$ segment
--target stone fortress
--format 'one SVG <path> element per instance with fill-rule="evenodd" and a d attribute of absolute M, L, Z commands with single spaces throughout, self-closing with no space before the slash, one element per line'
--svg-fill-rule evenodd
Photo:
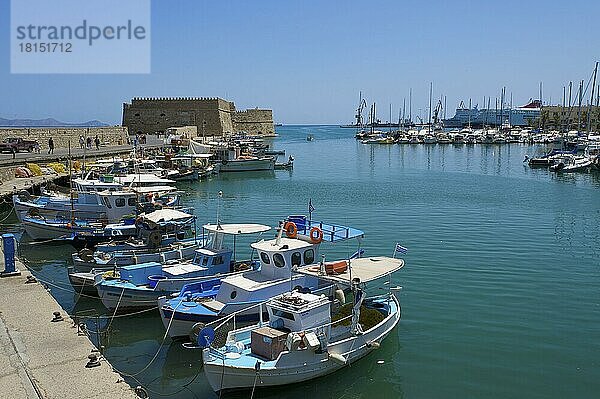
<path fill-rule="evenodd" d="M 195 98 L 185 97 L 183 98 L 133 98 L 131 103 L 124 103 L 122 125 L 128 128 L 129 134 L 152 134 L 159 132 L 164 133 L 168 128 L 184 126 L 196 126 L 198 137 L 215 136 L 244 132 L 254 135 L 271 136 L 275 133 L 272 110 L 262 109 L 250 109 L 243 111 L 237 111 L 233 102 L 218 98 Z"/>

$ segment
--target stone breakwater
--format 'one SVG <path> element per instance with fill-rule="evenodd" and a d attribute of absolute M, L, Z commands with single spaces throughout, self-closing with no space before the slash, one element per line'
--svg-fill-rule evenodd
<path fill-rule="evenodd" d="M 55 148 L 67 148 L 70 142 L 71 148 L 79 148 L 79 139 L 81 135 L 85 138 L 90 137 L 93 141 L 97 135 L 103 146 L 122 145 L 127 144 L 128 132 L 128 128 L 121 126 L 112 126 L 108 127 L 92 127 L 88 128 L 82 127 L 46 127 L 24 128 L 14 128 L 10 127 L 0 128 L 0 142 L 10 137 L 19 137 L 28 140 L 37 140 L 43 150 L 48 148 L 48 140 L 52 137 L 54 142 Z"/>

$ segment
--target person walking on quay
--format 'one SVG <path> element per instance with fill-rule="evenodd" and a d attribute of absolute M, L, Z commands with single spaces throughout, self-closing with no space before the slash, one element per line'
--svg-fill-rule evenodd
<path fill-rule="evenodd" d="M 97 135 L 96 135 L 94 140 L 96 148 L 96 150 L 99 150 L 100 144 L 100 140 Z"/>
<path fill-rule="evenodd" d="M 41 152 L 41 149 L 40 144 L 36 141 L 34 145 L 34 151 L 38 154 L 42 153 Z"/>
<path fill-rule="evenodd" d="M 92 141 L 91 137 L 87 137 L 86 143 L 87 149 L 91 149 L 92 147 Z"/>
<path fill-rule="evenodd" d="M 83 135 L 80 135 L 79 142 L 81 150 L 82 149 L 84 149 L 85 144 L 85 140 Z"/>
<path fill-rule="evenodd" d="M 53 154 L 54 152 L 54 142 L 52 137 L 50 137 L 48 141 L 48 148 L 49 146 L 48 154 Z"/>

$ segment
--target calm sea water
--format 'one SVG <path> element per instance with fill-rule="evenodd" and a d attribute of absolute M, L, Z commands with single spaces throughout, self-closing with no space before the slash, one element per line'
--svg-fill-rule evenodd
<path fill-rule="evenodd" d="M 188 192 L 184 201 L 194 206 L 201 221 L 215 221 L 217 209 L 223 222 L 253 222 L 273 225 L 287 214 L 306 214 L 309 198 L 316 209 L 313 218 L 358 227 L 366 232 L 362 245 L 369 255 L 391 255 L 396 241 L 409 248 L 405 268 L 394 277 L 394 284 L 404 286 L 400 296 L 403 313 L 399 327 L 386 339 L 380 349 L 338 373 L 299 385 L 259 391 L 255 397 L 280 398 L 330 397 L 335 398 L 456 398 L 596 398 L 600 390 L 600 173 L 555 175 L 544 169 L 531 169 L 521 163 L 524 157 L 544 149 L 518 144 L 495 146 L 362 145 L 354 140 L 352 130 L 328 126 L 287 126 L 278 129 L 279 137 L 273 140 L 275 148 L 283 148 L 296 159 L 293 172 L 225 174 L 208 181 L 180 186 Z M 167 339 L 161 348 L 164 331 L 157 311 L 128 318 L 114 318 L 109 336 L 101 336 L 106 356 L 117 369 L 135 376 L 156 398 L 162 394 L 177 398 L 215 397 L 202 374 L 200 352 L 187 350 Z M 53 283 L 52 292 L 66 310 L 82 313 L 90 311 L 106 312 L 96 300 L 80 299 L 76 304 L 65 273 L 71 248 L 23 244 L 22 253 L 40 278 Z M 321 249 L 330 258 L 353 253 L 356 245 L 340 244 Z M 237 393 L 232 397 L 248 397 L 250 393 Z M 312 143 L 306 140 L 307 133 L 316 137 Z M 218 191 L 223 190 L 222 203 L 217 200 Z M 87 323 L 93 331 L 95 321 Z M 144 369 L 157 352 L 156 359 Z M 107 325 L 100 319 L 100 329 Z"/>

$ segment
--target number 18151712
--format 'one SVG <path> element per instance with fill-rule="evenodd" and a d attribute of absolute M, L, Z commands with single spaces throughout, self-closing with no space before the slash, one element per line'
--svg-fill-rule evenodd
<path fill-rule="evenodd" d="M 52 53 L 57 52 L 68 53 L 72 52 L 72 43 L 66 42 L 68 43 L 57 42 L 39 43 L 19 43 L 19 47 L 21 52 L 26 53 Z"/>

